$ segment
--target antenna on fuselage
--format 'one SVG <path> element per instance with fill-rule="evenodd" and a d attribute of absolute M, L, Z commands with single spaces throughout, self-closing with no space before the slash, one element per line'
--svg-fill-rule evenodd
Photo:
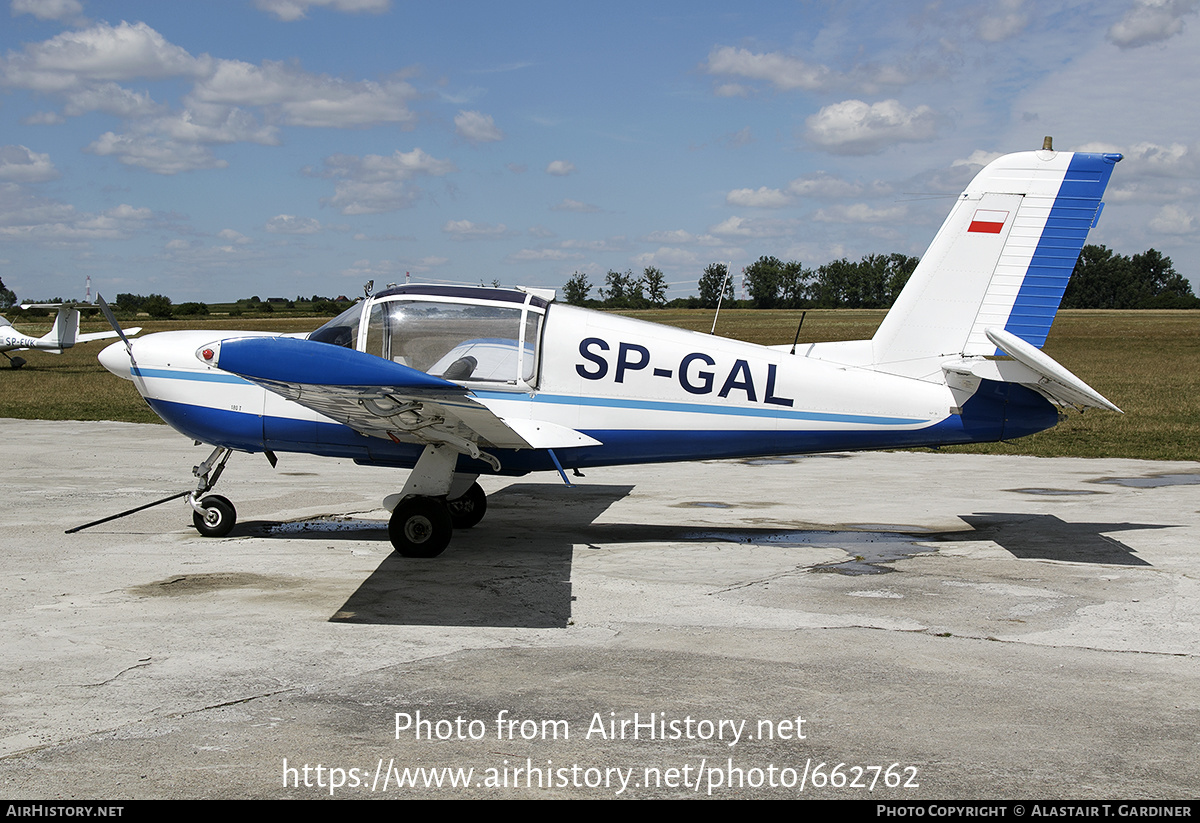
<path fill-rule="evenodd" d="M 791 349 L 790 354 L 794 355 L 795 354 L 800 332 L 806 315 L 806 311 L 802 311 L 802 314 L 797 329 Z"/>
<path fill-rule="evenodd" d="M 710 330 L 710 335 L 714 335 L 716 325 L 726 288 L 731 279 L 731 262 L 727 262 L 726 267 L 726 274 L 723 279 L 718 298 L 718 304 L 714 316 L 712 327 Z"/>

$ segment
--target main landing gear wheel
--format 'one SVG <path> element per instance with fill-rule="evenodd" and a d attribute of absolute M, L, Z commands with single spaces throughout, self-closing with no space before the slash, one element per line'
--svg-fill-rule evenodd
<path fill-rule="evenodd" d="M 193 524 L 200 534 L 209 537 L 221 537 L 227 535 L 232 529 L 236 521 L 236 512 L 232 503 L 225 497 L 218 495 L 213 495 L 203 498 L 200 502 L 200 506 L 205 510 L 203 515 L 199 512 L 193 512 Z"/>
<path fill-rule="evenodd" d="M 482 488 L 476 483 L 472 483 L 468 490 L 458 499 L 447 501 L 447 506 L 454 529 L 468 529 L 479 523 L 486 513 L 487 505 L 486 495 Z"/>
<path fill-rule="evenodd" d="M 398 504 L 392 514 L 388 529 L 390 539 L 395 551 L 403 557 L 430 558 L 440 555 L 448 545 L 454 530 L 451 515 L 445 502 L 437 498 L 427 497 L 412 497 Z"/>

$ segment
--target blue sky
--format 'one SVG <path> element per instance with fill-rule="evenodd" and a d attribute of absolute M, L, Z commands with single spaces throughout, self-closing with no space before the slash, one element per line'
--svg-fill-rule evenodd
<path fill-rule="evenodd" d="M 956 195 L 979 167 L 997 154 L 1040 147 L 1043 135 L 1054 135 L 1056 148 L 1122 151 L 1101 223 L 1090 239 L 1128 255 L 1156 247 L 1199 284 L 1200 0 L 1114 0 L 1110 2 L 748 3 L 408 3 L 397 0 L 239 0 L 152 2 L 11 0 L 0 30 L 0 278 L 23 299 L 82 298 L 86 275 L 100 293 L 163 293 L 175 300 L 225 301 L 241 296 L 358 295 L 364 282 L 426 281 L 560 287 L 577 270 L 599 284 L 607 270 L 662 268 L 674 297 L 694 293 L 699 273 L 711 262 L 730 262 L 736 271 L 765 254 L 811 265 L 874 252 L 922 254 Z"/>

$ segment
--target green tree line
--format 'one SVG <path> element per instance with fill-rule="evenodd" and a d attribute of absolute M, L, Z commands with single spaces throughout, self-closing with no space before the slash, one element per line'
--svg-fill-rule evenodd
<path fill-rule="evenodd" d="M 890 308 L 920 261 L 915 257 L 896 253 L 866 255 L 856 262 L 843 258 L 812 269 L 797 261 L 784 262 L 773 256 L 763 256 L 742 270 L 743 282 L 748 299 L 736 300 L 734 281 L 723 263 L 708 264 L 697 282 L 697 295 L 667 301 L 664 274 L 656 268 L 647 267 L 639 278 L 630 270 L 619 272 L 610 270 L 596 288 L 597 298 L 590 297 L 594 286 L 586 273 L 576 271 L 562 289 L 565 302 L 575 305 L 617 309 L 637 309 L 666 307 L 715 308 L 721 299 L 733 307 L 764 309 L 783 308 Z M 1110 308 L 1123 309 L 1200 308 L 1200 303 L 1187 279 L 1175 271 L 1171 259 L 1152 248 L 1132 257 L 1119 255 L 1103 246 L 1088 245 L 1083 248 L 1063 298 L 1062 308 Z"/>

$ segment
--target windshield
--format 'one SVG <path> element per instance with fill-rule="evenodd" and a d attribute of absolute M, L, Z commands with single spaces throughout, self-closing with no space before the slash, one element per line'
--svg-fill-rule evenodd
<path fill-rule="evenodd" d="M 356 348 L 360 318 L 364 302 L 360 300 L 348 309 L 310 334 L 308 339 L 320 342 L 351 348 Z"/>
<path fill-rule="evenodd" d="M 395 300 L 372 304 L 364 351 L 452 381 L 477 381 L 514 384 L 519 380 L 531 384 L 536 374 L 536 350 L 541 314 L 533 311 L 526 313 L 523 327 L 523 312 L 521 307 L 410 300 Z"/>

